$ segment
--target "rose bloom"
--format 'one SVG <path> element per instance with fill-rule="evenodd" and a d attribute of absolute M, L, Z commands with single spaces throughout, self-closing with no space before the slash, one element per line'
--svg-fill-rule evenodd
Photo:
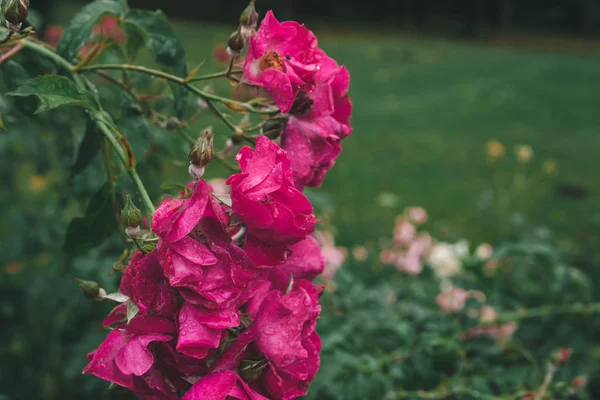
<path fill-rule="evenodd" d="M 275 266 L 270 270 L 269 278 L 276 288 L 285 291 L 289 284 L 291 282 L 303 279 L 311 281 L 313 280 L 324 271 L 326 263 L 325 257 L 323 256 L 319 242 L 313 236 L 308 236 L 306 239 L 291 246 L 291 254 L 283 264 Z"/>
<path fill-rule="evenodd" d="M 303 89 L 299 94 L 292 108 L 290 118 L 282 134 L 281 139 L 282 148 L 288 151 L 292 164 L 296 186 L 301 190 L 306 186 L 320 186 L 326 173 L 334 166 L 336 158 L 341 154 L 341 141 L 352 133 L 350 122 L 352 106 L 349 96 L 350 75 L 346 68 L 338 64 L 319 50 L 320 60 L 319 69 L 315 76 L 316 83 L 313 87 Z"/>
<path fill-rule="evenodd" d="M 302 85 L 312 80 L 317 68 L 315 64 L 315 52 L 318 46 L 317 39 L 314 34 L 302 25 L 294 21 L 287 21 L 280 23 L 273 15 L 272 11 L 268 11 L 261 23 L 256 35 L 250 37 L 249 44 L 244 66 L 244 76 L 251 84 L 263 87 L 283 113 L 289 112 Z"/>
<path fill-rule="evenodd" d="M 310 384 L 314 378 L 320 365 L 321 340 L 315 329 L 320 310 L 318 303 L 320 290 L 309 281 L 301 280 L 294 283 L 289 291 L 271 290 L 268 285 L 259 290 L 248 306 L 247 311 L 253 318 L 252 323 L 219 357 L 211 367 L 211 372 L 240 369 L 250 374 L 257 383 L 252 387 L 262 387 L 269 398 L 289 400 L 306 395 Z M 252 361 L 264 359 L 264 362 Z M 247 371 L 243 366 L 250 366 Z"/>
<path fill-rule="evenodd" d="M 258 265 L 272 266 L 283 263 L 291 251 L 290 246 L 301 241 L 314 231 L 314 226 L 316 221 L 310 201 L 294 186 L 290 162 L 285 151 L 266 137 L 262 136 L 257 138 L 255 150 L 247 146 L 243 147 L 236 157 L 242 172 L 232 176 L 226 181 L 231 187 L 232 212 L 246 225 L 247 231 L 245 236 L 244 249 L 250 258 Z"/>

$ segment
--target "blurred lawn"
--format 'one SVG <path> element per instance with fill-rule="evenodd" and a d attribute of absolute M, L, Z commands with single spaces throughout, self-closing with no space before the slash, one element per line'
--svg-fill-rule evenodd
<path fill-rule="evenodd" d="M 559 238 L 572 237 L 587 239 L 600 231 L 600 213 L 595 206 L 600 199 L 598 191 L 599 168 L 596 159 L 600 146 L 598 105 L 600 101 L 600 54 L 515 49 L 446 41 L 409 38 L 391 33 L 363 35 L 359 32 L 337 32 L 331 28 L 311 27 L 320 38 L 321 45 L 329 54 L 348 67 L 352 75 L 351 95 L 355 106 L 353 120 L 354 134 L 344 142 L 344 150 L 336 166 L 326 178 L 323 189 L 330 195 L 335 208 L 334 224 L 339 228 L 338 240 L 345 245 L 376 241 L 380 237 L 389 235 L 395 215 L 408 205 L 421 205 L 427 208 L 437 224 L 432 228 L 440 237 L 458 235 L 480 241 L 494 241 L 505 238 L 506 230 L 500 229 L 497 219 L 482 214 L 479 205 L 482 193 L 491 186 L 492 175 L 497 182 L 511 182 L 515 167 L 513 146 L 524 142 L 533 146 L 536 163 L 529 167 L 539 170 L 543 159 L 555 159 L 560 167 L 560 177 L 552 183 L 537 186 L 530 199 L 521 205 L 530 227 L 545 225 L 557 233 Z M 177 22 L 176 29 L 187 51 L 190 66 L 207 60 L 200 73 L 220 70 L 210 59 L 214 45 L 225 42 L 233 27 L 213 26 L 199 23 Z M 508 158 L 492 166 L 486 159 L 485 143 L 493 138 L 505 143 Z M 559 198 L 553 189 L 558 181 L 584 187 L 589 194 L 583 199 Z M 396 195 L 398 201 L 393 206 L 381 207 L 377 200 L 383 192 Z M 70 12 L 58 9 L 56 14 L 67 20 Z"/>

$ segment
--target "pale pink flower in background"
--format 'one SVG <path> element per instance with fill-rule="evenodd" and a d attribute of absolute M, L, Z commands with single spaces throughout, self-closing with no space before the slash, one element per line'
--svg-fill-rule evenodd
<path fill-rule="evenodd" d="M 411 221 L 416 224 L 422 224 L 428 221 L 428 215 L 425 209 L 421 207 L 412 207 L 408 209 L 408 214 Z"/>
<path fill-rule="evenodd" d="M 491 257 L 493 253 L 493 249 L 491 245 L 487 243 L 481 243 L 477 248 L 475 252 L 475 255 L 481 260 L 487 260 Z"/>
<path fill-rule="evenodd" d="M 400 271 L 406 272 L 411 275 L 417 275 L 421 273 L 423 268 L 423 264 L 419 256 L 413 255 L 409 253 L 404 254 L 399 254 L 397 259 L 396 268 Z"/>
<path fill-rule="evenodd" d="M 330 232 L 322 231 L 314 231 L 313 237 L 318 241 L 321 246 L 322 255 L 326 261 L 325 269 L 321 275 L 323 278 L 332 279 L 335 275 L 336 271 L 341 267 L 347 256 L 347 249 L 339 246 L 336 248 L 333 236 Z"/>
<path fill-rule="evenodd" d="M 396 218 L 396 225 L 394 231 L 394 235 L 393 240 L 398 244 L 408 244 L 413 241 L 416 235 L 416 230 L 415 226 L 404 217 L 402 216 Z"/>
<path fill-rule="evenodd" d="M 441 293 L 436 297 L 436 301 L 439 306 L 443 312 L 448 313 L 455 313 L 460 311 L 464 308 L 469 297 L 469 292 L 461 288 L 454 288 L 446 292 Z"/>
<path fill-rule="evenodd" d="M 354 246 L 352 250 L 352 254 L 355 259 L 359 261 L 364 261 L 367 259 L 368 255 L 368 250 L 363 246 Z"/>
<path fill-rule="evenodd" d="M 421 273 L 423 269 L 423 255 L 430 249 L 432 242 L 431 236 L 427 233 L 422 233 L 417 235 L 413 241 L 409 245 L 407 252 L 398 254 L 396 261 L 396 267 L 398 270 L 406 272 L 412 275 L 417 275 Z"/>
<path fill-rule="evenodd" d="M 429 254 L 427 260 L 437 275 L 442 278 L 448 278 L 459 273 L 461 269 L 461 263 L 456 253 L 454 246 L 450 244 L 442 242 L 439 242 L 434 245 Z"/>

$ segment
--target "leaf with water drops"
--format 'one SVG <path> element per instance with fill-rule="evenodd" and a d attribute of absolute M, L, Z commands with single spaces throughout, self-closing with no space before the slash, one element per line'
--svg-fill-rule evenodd
<path fill-rule="evenodd" d="M 72 81 L 64 77 L 56 75 L 44 75 L 27 81 L 17 89 L 7 94 L 19 97 L 36 96 L 40 101 L 40 105 L 35 113 L 43 112 L 55 108 L 67 106 L 75 106 L 94 111 L 98 110 L 97 102 L 95 96 L 91 92 L 81 89 Z"/>

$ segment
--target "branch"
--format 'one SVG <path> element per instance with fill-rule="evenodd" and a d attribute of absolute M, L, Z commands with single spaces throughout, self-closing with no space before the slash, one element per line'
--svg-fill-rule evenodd
<path fill-rule="evenodd" d="M 241 102 L 212 94 L 204 91 L 190 84 L 186 79 L 161 71 L 141 66 L 125 64 L 102 64 L 98 65 L 86 66 L 72 72 L 80 72 L 100 70 L 128 70 L 146 74 L 171 81 L 179 84 L 191 92 L 207 101 L 215 101 L 227 105 L 233 105 L 252 113 L 263 114 L 270 114 L 278 112 L 278 109 L 271 108 L 261 109 L 255 107 L 249 103 Z"/>

